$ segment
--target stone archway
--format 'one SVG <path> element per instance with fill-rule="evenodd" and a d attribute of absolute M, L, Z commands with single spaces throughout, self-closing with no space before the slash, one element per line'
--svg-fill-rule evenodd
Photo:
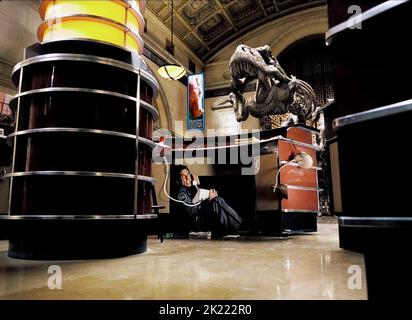
<path fill-rule="evenodd" d="M 327 21 L 324 21 L 324 19 L 320 19 L 317 21 L 308 21 L 304 23 L 301 23 L 287 30 L 287 32 L 280 34 L 267 44 L 271 47 L 273 56 L 277 56 L 284 50 L 295 43 L 305 38 L 325 33 L 327 29 Z"/>

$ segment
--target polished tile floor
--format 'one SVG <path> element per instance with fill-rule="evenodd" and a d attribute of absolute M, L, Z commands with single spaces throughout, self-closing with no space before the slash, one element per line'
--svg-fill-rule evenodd
<path fill-rule="evenodd" d="M 339 249 L 337 222 L 334 218 L 320 218 L 317 233 L 280 238 L 268 237 L 260 238 L 243 236 L 237 239 L 225 240 L 192 239 L 186 240 L 166 240 L 163 244 L 155 239 L 149 239 L 148 251 L 143 254 L 108 260 L 71 261 L 27 261 L 7 258 L 7 241 L 0 241 L 0 299 L 204 299 L 367 299 L 367 293 L 363 255 Z M 62 289 L 49 290 L 48 281 L 50 276 L 47 272 L 51 264 L 60 266 L 62 273 Z M 351 276 L 347 270 L 353 265 L 360 266 L 362 289 L 351 289 L 347 286 Z"/>

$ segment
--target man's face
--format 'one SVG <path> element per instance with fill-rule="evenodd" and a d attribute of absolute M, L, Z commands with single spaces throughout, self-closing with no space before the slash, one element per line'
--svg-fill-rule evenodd
<path fill-rule="evenodd" d="M 180 171 L 180 180 L 182 185 L 186 187 L 191 187 L 191 183 L 192 181 L 190 173 L 187 169 L 184 169 Z"/>

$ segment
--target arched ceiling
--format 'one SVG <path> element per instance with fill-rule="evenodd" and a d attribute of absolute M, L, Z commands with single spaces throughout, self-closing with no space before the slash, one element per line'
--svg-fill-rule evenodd
<path fill-rule="evenodd" d="M 174 37 L 177 37 L 191 49 L 201 60 L 205 62 L 223 47 L 246 33 L 268 22 L 291 13 L 310 8 L 326 4 L 326 0 L 174 0 L 173 6 L 174 18 L 173 16 L 174 33 Z M 146 4 L 148 9 L 153 13 L 170 29 L 171 23 L 171 14 L 172 4 L 171 0 L 148 0 Z"/>

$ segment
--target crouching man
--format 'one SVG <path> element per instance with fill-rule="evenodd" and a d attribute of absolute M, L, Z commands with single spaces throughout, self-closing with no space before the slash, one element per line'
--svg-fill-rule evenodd
<path fill-rule="evenodd" d="M 175 204 L 174 212 L 179 231 L 183 236 L 187 236 L 192 231 L 196 232 L 203 231 L 212 233 L 212 238 L 217 239 L 221 238 L 225 235 L 229 234 L 233 234 L 237 232 L 242 222 L 242 218 L 234 209 L 230 207 L 222 197 L 219 197 L 218 192 L 214 189 L 210 189 L 208 199 L 203 200 L 199 203 L 194 203 L 193 200 L 198 189 L 193 185 L 193 181 L 199 183 L 199 179 L 197 175 L 191 173 L 186 166 L 181 165 L 176 168 L 177 175 L 174 179 L 178 186 L 175 198 L 182 202 Z"/>

